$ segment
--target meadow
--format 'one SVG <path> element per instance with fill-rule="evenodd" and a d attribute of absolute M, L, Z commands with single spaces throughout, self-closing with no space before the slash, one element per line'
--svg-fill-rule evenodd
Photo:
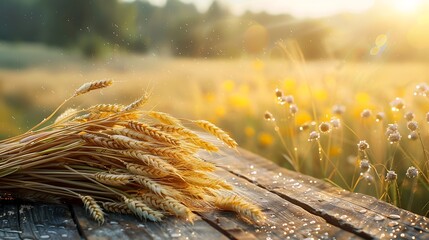
<path fill-rule="evenodd" d="M 348 190 L 369 194 L 401 207 L 428 216 L 429 204 L 429 165 L 429 126 L 427 114 L 429 110 L 429 87 L 424 83 L 429 75 L 428 64 L 419 62 L 384 62 L 376 58 L 363 62 L 348 62 L 335 60 L 306 62 L 298 58 L 272 59 L 249 57 L 236 60 L 216 59 L 211 60 L 161 57 L 146 55 L 127 55 L 114 52 L 107 61 L 89 61 L 65 54 L 61 50 L 33 48 L 31 53 L 12 51 L 16 54 L 1 54 L 0 61 L 4 67 L 0 69 L 0 135 L 4 138 L 24 132 L 39 122 L 82 83 L 94 80 L 109 78 L 115 81 L 115 88 L 103 90 L 99 93 L 79 97 L 65 107 L 84 107 L 99 103 L 130 103 L 147 91 L 151 94 L 148 108 L 170 113 L 178 118 L 205 119 L 218 125 L 231 134 L 240 146 L 266 157 L 282 166 L 324 179 Z M 11 51 L 9 46 L 0 46 L 1 52 Z M 408 167 L 414 167 L 416 171 L 410 171 Z"/>

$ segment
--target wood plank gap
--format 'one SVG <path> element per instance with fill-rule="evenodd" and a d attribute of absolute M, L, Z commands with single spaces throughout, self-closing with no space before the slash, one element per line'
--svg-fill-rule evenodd
<path fill-rule="evenodd" d="M 204 216 L 197 212 L 193 212 L 196 214 L 200 216 L 202 220 L 209 224 L 211 226 L 218 231 L 228 238 L 232 240 L 239 240 L 232 235 L 232 234 L 218 226 L 218 225 L 206 218 Z"/>
<path fill-rule="evenodd" d="M 315 209 L 309 205 L 299 201 L 284 194 L 278 192 L 274 190 L 271 190 L 257 182 L 253 181 L 245 176 L 234 172 L 225 167 L 221 166 L 216 166 L 231 173 L 232 174 L 236 175 L 236 176 L 244 179 L 249 182 L 270 192 L 286 200 L 302 208 L 308 212 L 314 215 L 321 217 L 326 221 L 331 224 L 344 230 L 357 235 L 363 238 L 368 239 L 373 239 L 373 236 L 362 231 L 353 231 L 356 230 L 353 226 L 343 222 L 341 223 L 335 218 L 328 215 L 318 214 L 319 212 Z"/>
<path fill-rule="evenodd" d="M 81 238 L 82 239 L 86 239 L 86 237 L 83 231 L 82 227 L 79 222 L 77 218 L 76 214 L 72 205 L 73 204 L 67 204 L 68 207 L 71 214 L 72 219 L 76 226 L 78 233 Z"/>

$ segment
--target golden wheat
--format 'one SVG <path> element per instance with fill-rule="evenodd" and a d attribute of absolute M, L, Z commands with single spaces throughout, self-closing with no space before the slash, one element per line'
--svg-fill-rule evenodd
<path fill-rule="evenodd" d="M 133 213 L 139 217 L 144 219 L 148 219 L 152 221 L 158 222 L 162 220 L 163 214 L 158 211 L 152 209 L 145 204 L 141 201 L 136 200 L 124 197 L 124 202 Z"/>
<path fill-rule="evenodd" d="M 164 123 L 163 124 L 180 126 L 181 124 L 180 120 L 175 118 L 172 116 L 166 113 L 154 111 L 150 111 L 146 114 L 149 116 L 155 119 L 156 119 L 162 123 Z"/>
<path fill-rule="evenodd" d="M 109 212 L 125 214 L 132 214 L 132 212 L 129 208 L 125 203 L 109 202 L 102 202 L 102 208 Z"/>
<path fill-rule="evenodd" d="M 91 196 L 84 196 L 80 195 L 80 197 L 86 208 L 90 213 L 93 218 L 94 219 L 100 224 L 102 224 L 104 221 L 104 214 L 101 208 Z"/>
<path fill-rule="evenodd" d="M 84 84 L 75 91 L 74 96 L 76 96 L 84 94 L 90 91 L 107 87 L 113 84 L 113 81 L 109 79 L 107 80 L 101 80 L 90 82 Z"/>
<path fill-rule="evenodd" d="M 238 144 L 225 132 L 221 129 L 212 123 L 209 122 L 205 120 L 195 120 L 194 123 L 199 126 L 203 129 L 217 137 L 218 139 L 222 141 L 230 147 L 232 148 L 236 148 Z"/>
<path fill-rule="evenodd" d="M 214 208 L 215 202 L 221 208 L 235 211 L 247 219 L 259 220 L 260 214 L 252 204 L 233 198 L 224 198 L 220 191 L 233 192 L 232 186 L 210 174 L 215 169 L 215 165 L 200 158 L 197 151 L 202 150 L 215 151 L 219 149 L 212 143 L 201 138 L 196 133 L 181 125 L 181 121 L 165 113 L 153 111 L 145 112 L 141 109 L 148 99 L 147 95 L 127 106 L 116 104 L 100 104 L 80 110 L 68 110 L 59 116 L 53 124 L 37 129 L 53 117 L 60 107 L 74 97 L 96 89 L 100 89 L 112 85 L 112 80 L 102 80 L 82 85 L 71 98 L 67 99 L 47 118 L 26 133 L 12 138 L 0 141 L 0 175 L 2 179 L 0 190 L 9 190 L 17 196 L 26 197 L 19 192 L 31 193 L 33 197 L 49 195 L 59 199 L 78 198 L 82 201 L 92 218 L 101 224 L 105 218 L 100 203 L 106 211 L 121 213 L 133 213 L 141 218 L 161 222 L 163 212 L 192 221 L 196 215 L 191 211 L 206 211 Z M 194 122 L 232 147 L 236 143 L 224 132 L 212 124 L 204 121 Z M 153 125 L 154 119 L 161 122 Z"/>

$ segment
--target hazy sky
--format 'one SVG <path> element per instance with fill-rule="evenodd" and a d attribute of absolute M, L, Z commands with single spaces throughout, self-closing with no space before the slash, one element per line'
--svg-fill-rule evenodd
<path fill-rule="evenodd" d="M 275 14 L 284 13 L 288 13 L 298 17 L 317 17 L 326 16 L 342 12 L 360 12 L 365 10 L 372 6 L 375 0 L 218 0 L 221 2 L 235 13 L 239 14 L 247 10 L 250 10 L 256 12 L 264 11 Z M 214 0 L 180 0 L 189 3 L 194 3 L 200 11 L 205 11 Z M 167 0 L 148 0 L 152 3 L 158 5 L 163 5 Z"/>

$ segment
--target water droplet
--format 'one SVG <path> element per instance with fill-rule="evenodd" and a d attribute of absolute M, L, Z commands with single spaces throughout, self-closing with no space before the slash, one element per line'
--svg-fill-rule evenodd
<path fill-rule="evenodd" d="M 400 219 L 400 216 L 395 214 L 392 214 L 387 217 L 394 220 Z"/>
<path fill-rule="evenodd" d="M 376 215 L 374 218 L 375 221 L 383 221 L 384 219 L 384 217 L 380 215 Z"/>
<path fill-rule="evenodd" d="M 367 210 L 366 209 L 362 209 L 358 211 L 359 213 L 363 214 L 367 212 Z"/>
<path fill-rule="evenodd" d="M 69 236 L 66 234 L 62 234 L 61 237 L 67 238 Z"/>
<path fill-rule="evenodd" d="M 119 223 L 115 221 L 110 221 L 110 224 L 113 225 L 117 225 Z"/>
<path fill-rule="evenodd" d="M 43 239 L 47 239 L 51 237 L 48 235 L 41 235 L 40 238 Z"/>
<path fill-rule="evenodd" d="M 392 221 L 387 224 L 391 227 L 393 227 L 398 225 L 400 224 L 396 221 Z"/>
<path fill-rule="evenodd" d="M 182 236 L 181 233 L 173 233 L 172 232 L 171 237 L 176 238 L 178 238 Z"/>

